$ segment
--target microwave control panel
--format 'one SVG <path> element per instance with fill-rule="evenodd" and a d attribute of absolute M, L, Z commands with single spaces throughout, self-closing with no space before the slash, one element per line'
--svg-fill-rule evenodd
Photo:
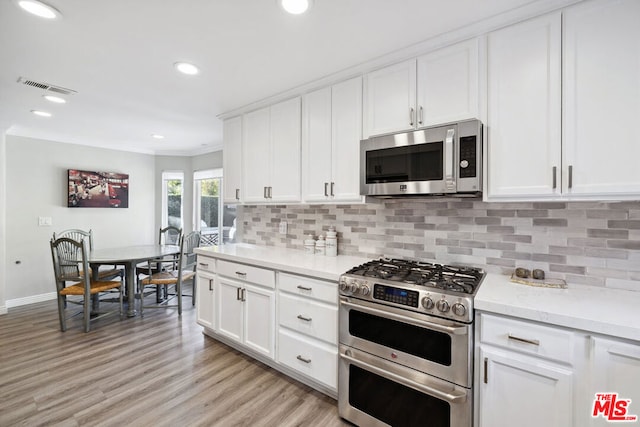
<path fill-rule="evenodd" d="M 476 140 L 476 136 L 467 136 L 463 137 L 460 137 L 459 156 L 460 161 L 459 164 L 459 178 L 473 178 L 477 176 L 476 166 L 477 162 L 476 147 L 477 147 Z"/>

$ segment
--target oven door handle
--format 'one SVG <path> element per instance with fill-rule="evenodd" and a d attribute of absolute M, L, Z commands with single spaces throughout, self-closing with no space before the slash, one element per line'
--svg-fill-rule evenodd
<path fill-rule="evenodd" d="M 350 363 L 372 372 L 384 378 L 386 378 L 409 387 L 413 388 L 437 398 L 444 400 L 452 404 L 463 403 L 466 399 L 466 393 L 462 392 L 458 394 L 447 393 L 437 389 L 416 382 L 387 370 L 382 369 L 341 353 L 340 357 L 346 360 Z"/>
<path fill-rule="evenodd" d="M 370 307 L 358 304 L 353 304 L 341 298 L 340 304 L 370 314 L 385 318 L 393 319 L 398 321 L 428 328 L 434 330 L 452 335 L 462 335 L 467 334 L 468 325 L 457 327 L 446 326 L 435 323 L 409 318 L 404 316 Z"/>

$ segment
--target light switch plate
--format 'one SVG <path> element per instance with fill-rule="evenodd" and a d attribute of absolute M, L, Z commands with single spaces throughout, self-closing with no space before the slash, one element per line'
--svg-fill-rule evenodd
<path fill-rule="evenodd" d="M 287 234 L 287 225 L 288 225 L 286 221 L 280 221 L 279 226 L 279 233 L 282 234 Z"/>
<path fill-rule="evenodd" d="M 42 217 L 42 216 L 38 218 L 38 225 L 41 226 L 52 226 L 52 218 L 50 217 Z"/>

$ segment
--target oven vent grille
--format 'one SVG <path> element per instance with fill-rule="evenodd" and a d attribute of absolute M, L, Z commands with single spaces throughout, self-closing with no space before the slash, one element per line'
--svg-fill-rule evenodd
<path fill-rule="evenodd" d="M 77 91 L 70 89 L 57 86 L 42 82 L 39 82 L 21 77 L 16 82 L 32 87 L 40 89 L 47 91 L 65 95 L 72 95 L 77 93 Z"/>

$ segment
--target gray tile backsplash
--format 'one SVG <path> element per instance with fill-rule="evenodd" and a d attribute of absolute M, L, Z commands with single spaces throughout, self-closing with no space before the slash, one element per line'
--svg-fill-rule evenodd
<path fill-rule="evenodd" d="M 540 268 L 547 272 L 548 277 L 563 278 L 572 283 L 602 286 L 640 291 L 640 202 L 575 202 L 491 203 L 466 199 L 372 199 L 361 205 L 263 205 L 238 207 L 238 241 L 254 244 L 302 249 L 305 235 L 325 233 L 330 226 L 336 226 L 339 253 L 374 258 L 382 256 L 407 258 L 444 263 L 458 263 L 482 267 L 491 272 L 510 273 L 515 267 Z M 285 220 L 288 224 L 288 235 L 278 234 L 279 222 Z"/>

